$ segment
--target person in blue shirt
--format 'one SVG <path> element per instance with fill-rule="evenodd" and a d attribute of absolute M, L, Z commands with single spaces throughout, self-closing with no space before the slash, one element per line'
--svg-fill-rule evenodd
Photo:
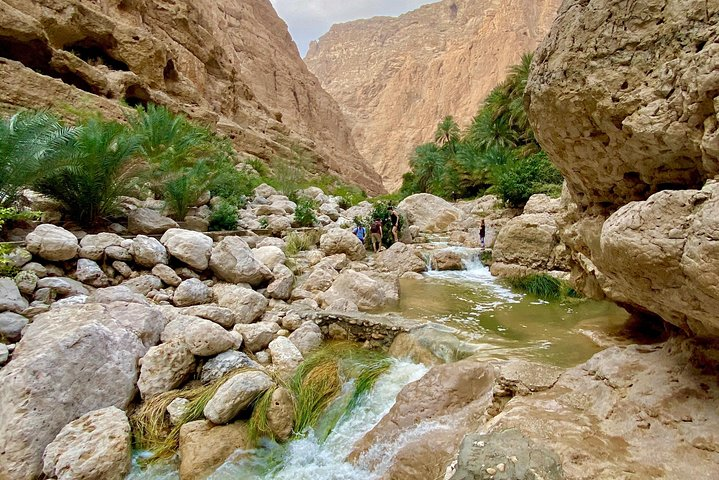
<path fill-rule="evenodd" d="M 363 244 L 364 244 L 366 235 L 366 231 L 365 227 L 361 225 L 360 221 L 355 221 L 355 226 L 352 231 Z"/>

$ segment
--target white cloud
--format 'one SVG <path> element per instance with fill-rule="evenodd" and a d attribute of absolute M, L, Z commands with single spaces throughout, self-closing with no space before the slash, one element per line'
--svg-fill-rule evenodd
<path fill-rule="evenodd" d="M 306 52 L 310 41 L 315 40 L 328 31 L 332 24 L 380 15 L 398 15 L 414 9 L 424 4 L 431 3 L 438 0 L 304 0 L 270 0 L 278 13 L 288 25 L 290 31 L 302 54 Z"/>

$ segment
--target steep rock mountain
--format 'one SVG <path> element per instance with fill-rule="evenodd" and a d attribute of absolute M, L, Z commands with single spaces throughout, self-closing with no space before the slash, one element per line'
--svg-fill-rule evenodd
<path fill-rule="evenodd" d="M 390 191 L 400 186 L 402 175 L 409 170 L 409 160 L 414 146 L 431 140 L 437 124 L 444 116 L 452 114 L 461 123 L 467 123 L 477 111 L 485 96 L 505 78 L 509 66 L 518 63 L 523 53 L 534 50 L 549 29 L 562 0 L 446 0 L 430 4 L 396 18 L 380 17 L 335 25 L 318 41 L 312 43 L 305 60 L 327 91 L 337 100 L 352 126 L 355 141 L 361 153 L 380 174 Z"/>
<path fill-rule="evenodd" d="M 717 338 L 719 333 L 719 167 L 719 1 L 647 0 L 628 4 L 620 0 L 565 0 L 550 34 L 537 52 L 527 88 L 528 112 L 538 140 L 567 179 L 568 193 L 563 199 L 566 211 L 561 234 L 575 261 L 574 278 L 590 295 L 605 296 L 636 310 L 653 313 L 693 335 Z"/>
<path fill-rule="evenodd" d="M 375 193 L 382 190 L 380 178 L 360 157 L 338 106 L 304 65 L 285 25 L 275 12 L 269 0 L 225 0 L 221 2 L 176 0 L 0 0 L 0 109 L 11 112 L 19 108 L 51 108 L 71 117 L 81 108 L 99 108 L 112 117 L 123 117 L 120 100 L 132 105 L 152 101 L 217 126 L 234 140 L 239 149 L 266 159 L 298 150 L 308 153 L 320 171 L 333 171 Z"/>

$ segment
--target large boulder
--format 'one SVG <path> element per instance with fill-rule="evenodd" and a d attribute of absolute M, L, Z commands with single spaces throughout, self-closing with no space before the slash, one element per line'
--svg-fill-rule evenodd
<path fill-rule="evenodd" d="M 553 215 L 546 213 L 533 213 L 521 215 L 512 219 L 500 230 L 493 247 L 492 256 L 493 262 L 500 264 L 509 264 L 516 265 L 537 271 L 553 270 L 556 263 L 554 253 L 560 242 L 556 220 Z"/>
<path fill-rule="evenodd" d="M 242 368 L 257 369 L 261 369 L 260 365 L 251 359 L 245 353 L 232 350 L 220 354 L 210 359 L 203 365 L 200 379 L 202 383 L 206 384 L 211 383 L 219 379 L 231 371 Z"/>
<path fill-rule="evenodd" d="M 401 275 L 407 272 L 424 272 L 426 269 L 426 263 L 419 252 L 413 246 L 407 245 L 401 242 L 396 242 L 389 248 L 376 254 L 374 260 L 375 266 L 379 271 L 395 272 Z"/>
<path fill-rule="evenodd" d="M 303 360 L 303 356 L 299 349 L 286 337 L 280 336 L 273 340 L 268 347 L 272 359 L 272 363 L 275 368 L 284 378 L 288 378 L 292 376 L 297 368 Z"/>
<path fill-rule="evenodd" d="M 260 246 L 252 250 L 254 257 L 266 266 L 268 269 L 273 270 L 277 265 L 284 264 L 286 260 L 286 256 L 282 249 L 276 245 L 267 245 L 265 246 Z"/>
<path fill-rule="evenodd" d="M 94 235 L 93 234 L 84 236 L 80 241 L 79 257 L 97 261 L 102 260 L 105 254 L 105 250 L 109 247 L 119 247 L 122 243 L 124 239 L 118 235 L 113 233 L 104 232 Z"/>
<path fill-rule="evenodd" d="M 175 290 L 173 297 L 173 303 L 179 307 L 184 307 L 211 303 L 213 299 L 213 294 L 211 289 L 201 281 L 197 279 L 191 278 L 190 279 L 184 280 Z"/>
<path fill-rule="evenodd" d="M 0 371 L 0 406 L 0 424 L 13 427 L 0 429 L 0 471 L 12 479 L 34 479 L 42 472 L 42 452 L 66 424 L 91 411 L 111 406 L 125 410 L 135 396 L 138 373 L 138 360 L 144 356 L 148 349 L 159 341 L 164 322 L 160 313 L 148 307 L 136 304 L 110 303 L 62 307 L 37 316 L 25 330 L 24 335 L 13 354 L 13 361 Z"/>
<path fill-rule="evenodd" d="M 60 480 L 123 480 L 129 472 L 131 465 L 131 432 L 129 422 L 124 412 L 113 406 L 87 413 L 63 427 L 55 439 L 46 447 L 43 457 L 43 472 L 48 478 Z"/>
<path fill-rule="evenodd" d="M 155 396 L 178 387 L 190 376 L 194 369 L 195 364 L 194 357 L 188 346 L 183 342 L 176 341 L 158 345 L 150 348 L 146 354 L 140 361 L 141 370 L 137 385 L 143 399 L 147 400 Z"/>
<path fill-rule="evenodd" d="M 234 323 L 247 324 L 252 323 L 260 318 L 266 310 L 269 304 L 268 299 L 261 294 L 251 289 L 237 285 L 225 284 L 218 284 L 213 287 L 213 291 L 218 305 L 232 311 L 234 315 Z"/>
<path fill-rule="evenodd" d="M 167 264 L 169 259 L 165 246 L 156 239 L 142 235 L 138 235 L 132 242 L 130 249 L 130 253 L 137 264 L 144 267 L 151 268 L 159 264 Z"/>
<path fill-rule="evenodd" d="M 173 220 L 160 214 L 155 210 L 147 208 L 139 208 L 132 211 L 128 215 L 128 231 L 132 234 L 142 234 L 146 235 L 157 234 L 163 234 L 168 230 L 174 228 L 178 228 L 178 224 Z"/>
<path fill-rule="evenodd" d="M 446 231 L 450 224 L 463 218 L 464 214 L 461 210 L 445 200 L 439 197 L 425 193 L 421 193 L 412 195 L 406 198 L 399 204 L 397 208 L 406 218 L 409 224 L 419 227 L 421 231 L 428 232 L 442 232 Z"/>
<path fill-rule="evenodd" d="M 393 295 L 388 295 L 388 285 L 384 282 L 373 279 L 361 272 L 350 270 L 345 270 L 336 279 L 328 290 L 320 294 L 320 299 L 323 305 L 330 305 L 339 300 L 347 300 L 353 302 L 361 311 L 369 311 L 378 309 L 392 303 L 394 299 Z"/>
<path fill-rule="evenodd" d="M 295 279 L 294 275 L 290 269 L 284 265 L 280 264 L 275 267 L 273 271 L 274 279 L 267 287 L 267 295 L 271 298 L 282 300 L 288 300 L 290 299 Z"/>
<path fill-rule="evenodd" d="M 216 424 L 224 424 L 228 423 L 247 407 L 262 393 L 274 385 L 273 380 L 265 373 L 261 371 L 247 371 L 236 374 L 222 385 L 206 405 L 203 412 L 206 418 Z"/>
<path fill-rule="evenodd" d="M 351 231 L 338 228 L 333 228 L 321 236 L 320 243 L 320 248 L 324 254 L 328 256 L 338 254 L 345 254 L 352 260 L 363 260 L 366 256 L 366 249 L 362 243 Z"/>
<path fill-rule="evenodd" d="M 254 353 L 266 348 L 269 344 L 276 336 L 280 328 L 278 324 L 274 322 L 259 322 L 252 324 L 239 324 L 235 326 L 235 331 L 242 335 L 245 348 Z"/>
<path fill-rule="evenodd" d="M 371 449 L 376 444 L 398 444 L 398 448 L 392 451 L 391 465 L 385 477 L 398 480 L 426 478 L 443 478 L 447 467 L 455 455 L 465 434 L 475 431 L 481 424 L 482 418 L 492 404 L 495 375 L 492 366 L 475 358 L 471 358 L 454 363 L 436 366 L 415 382 L 409 384 L 402 389 L 390 411 L 356 445 L 350 457 L 354 461 L 361 457 L 363 466 L 373 467 L 385 460 L 385 450 Z M 412 440 L 399 442 L 404 438 Z"/>
<path fill-rule="evenodd" d="M 213 425 L 210 421 L 203 420 L 185 423 L 181 428 L 179 438 L 180 476 L 183 480 L 204 480 L 210 475 L 237 450 L 246 450 L 254 447 L 246 422 L 239 421 L 228 425 Z"/>
<path fill-rule="evenodd" d="M 177 228 L 173 228 L 166 231 L 163 235 L 160 241 L 171 255 L 181 261 L 198 271 L 202 271 L 208 268 L 213 245 L 213 240 L 208 236 L 201 233 Z"/>
<path fill-rule="evenodd" d="M 213 248 L 210 260 L 210 266 L 217 277 L 225 281 L 232 283 L 247 283 L 255 287 L 272 278 L 272 274 L 269 268 L 260 261 L 256 259 L 248 245 L 240 237 L 226 237 Z"/>
<path fill-rule="evenodd" d="M 43 224 L 36 227 L 34 231 L 27 235 L 26 239 L 27 245 L 26 249 L 33 254 L 50 261 L 63 261 L 70 260 L 78 256 L 79 248 L 79 243 L 77 238 L 70 232 L 60 227 L 50 224 Z"/>
<path fill-rule="evenodd" d="M 192 354 L 199 356 L 213 356 L 226 351 L 234 347 L 235 343 L 234 339 L 231 334 L 219 325 L 211 321 L 199 318 L 195 318 L 185 327 L 181 337 L 189 348 Z"/>

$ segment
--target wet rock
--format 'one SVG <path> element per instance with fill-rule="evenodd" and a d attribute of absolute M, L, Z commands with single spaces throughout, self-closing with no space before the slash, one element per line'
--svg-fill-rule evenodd
<path fill-rule="evenodd" d="M 135 262 L 143 267 L 152 268 L 156 265 L 161 264 L 167 264 L 169 260 L 167 251 L 164 245 L 156 239 L 142 235 L 138 235 L 132 242 L 129 250 Z"/>
<path fill-rule="evenodd" d="M 238 373 L 224 383 L 206 405 L 203 413 L 207 419 L 214 423 L 219 425 L 228 423 L 238 415 L 242 410 L 246 408 L 262 393 L 274 385 L 274 383 L 268 375 L 260 371 L 249 371 Z"/>
<path fill-rule="evenodd" d="M 31 478 L 39 475 L 42 468 L 42 452 L 67 423 L 91 411 L 113 405 L 125 409 L 135 396 L 138 373 L 137 361 L 158 341 L 164 322 L 161 315 L 152 309 L 141 305 L 116 303 L 110 305 L 92 304 L 60 308 L 37 316 L 27 327 L 10 363 L 0 371 L 0 383 L 4 386 L 0 391 L 0 425 L 13 425 L 12 429 L 0 428 L 0 470 L 11 478 Z"/>
<path fill-rule="evenodd" d="M 26 299 L 21 295 L 17 285 L 12 279 L 5 277 L 0 277 L 0 311 L 9 311 L 11 312 L 20 313 L 29 307 Z"/>
<path fill-rule="evenodd" d="M 443 199 L 427 193 L 421 193 L 407 197 L 399 204 L 397 208 L 406 218 L 409 224 L 419 227 L 422 232 L 444 232 L 450 224 L 463 218 L 464 214 L 461 210 Z"/>
<path fill-rule="evenodd" d="M 431 366 L 446 363 L 451 363 L 471 355 L 470 346 L 464 344 L 454 335 L 442 327 L 430 325 L 414 329 L 407 333 L 399 333 L 391 344 L 388 354 L 398 358 L 408 358 L 415 362 Z"/>
<path fill-rule="evenodd" d="M 172 228 L 164 233 L 160 241 L 165 247 L 169 254 L 198 271 L 203 271 L 208 268 L 213 245 L 212 239 L 208 236 L 201 233 L 176 228 Z"/>
<path fill-rule="evenodd" d="M 0 336 L 11 342 L 16 342 L 20 340 L 22 330 L 29 322 L 27 318 L 14 312 L 7 311 L 0 314 Z"/>
<path fill-rule="evenodd" d="M 278 387 L 273 391 L 269 407 L 267 413 L 267 418 L 270 429 L 278 441 L 286 441 L 291 437 L 294 424 L 294 403 L 292 395 L 289 390 L 283 387 Z"/>
<path fill-rule="evenodd" d="M 363 260 L 366 256 L 366 251 L 364 245 L 359 240 L 351 231 L 338 228 L 334 228 L 323 234 L 320 240 L 320 248 L 325 255 L 344 254 L 352 260 Z"/>
<path fill-rule="evenodd" d="M 49 478 L 60 480 L 94 480 L 98 479 L 123 480 L 129 472 L 131 465 L 131 432 L 129 422 L 124 412 L 113 406 L 89 412 L 63 427 L 59 434 L 46 448 L 43 457 L 43 473 Z"/>
<path fill-rule="evenodd" d="M 206 285 L 198 279 L 189 279 L 182 282 L 176 289 L 173 296 L 173 302 L 177 307 L 182 307 L 205 304 L 212 302 L 213 298 L 212 290 Z"/>
<path fill-rule="evenodd" d="M 242 239 L 238 237 L 226 237 L 213 248 L 210 262 L 210 266 L 217 277 L 225 281 L 232 283 L 247 283 L 255 287 L 272 278 L 271 272 L 266 266 L 253 256 L 252 251 Z"/>
<path fill-rule="evenodd" d="M 204 384 L 212 383 L 231 371 L 241 368 L 260 369 L 259 365 L 244 353 L 236 351 L 227 351 L 216 356 L 208 360 L 202 368 L 200 379 Z"/>
<path fill-rule="evenodd" d="M 164 234 L 168 229 L 178 228 L 178 224 L 173 220 L 160 214 L 155 210 L 147 208 L 139 208 L 128 213 L 128 231 L 132 234 L 142 234 L 146 235 L 155 234 Z"/>
<path fill-rule="evenodd" d="M 224 284 L 219 284 L 212 287 L 219 306 L 230 309 L 234 312 L 235 319 L 235 323 L 252 323 L 261 317 L 269 305 L 269 301 L 261 294 L 251 289 L 236 285 Z"/>
<path fill-rule="evenodd" d="M 556 453 L 524 437 L 518 430 L 511 429 L 490 434 L 475 434 L 469 435 L 463 440 L 458 457 L 456 473 L 452 476 L 450 480 L 513 480 L 517 479 L 526 480 L 563 480 L 564 478 L 560 460 Z"/>
<path fill-rule="evenodd" d="M 50 261 L 63 261 L 70 260 L 77 257 L 79 249 L 78 239 L 71 233 L 63 228 L 48 224 L 42 224 L 35 228 L 33 232 L 27 235 L 26 239 L 27 245 L 27 250 L 33 254 Z"/>
<path fill-rule="evenodd" d="M 459 252 L 449 249 L 445 249 L 443 250 L 439 250 L 432 253 L 432 269 L 440 271 L 450 271 L 463 270 L 464 266 L 463 259 Z"/>
<path fill-rule="evenodd" d="M 187 345 L 182 342 L 177 341 L 162 344 L 150 348 L 140 362 L 141 367 L 139 379 L 137 385 L 144 400 L 148 400 L 155 396 L 178 387 L 190 376 L 194 369 L 195 364 L 194 357 Z"/>
<path fill-rule="evenodd" d="M 180 429 L 179 450 L 180 460 L 180 477 L 184 480 L 202 480 L 212 473 L 238 449 L 249 449 L 253 446 L 246 423 L 240 421 L 227 425 L 217 426 L 208 421 L 202 420 L 184 424 Z"/>

